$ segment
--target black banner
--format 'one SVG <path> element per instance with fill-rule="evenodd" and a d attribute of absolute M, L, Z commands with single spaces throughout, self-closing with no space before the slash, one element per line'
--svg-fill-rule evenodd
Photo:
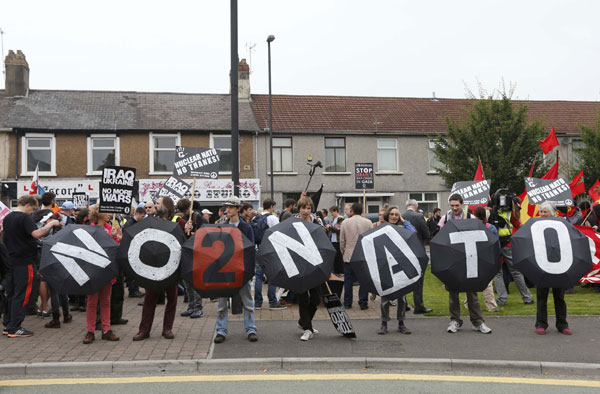
<path fill-rule="evenodd" d="M 536 178 L 525 178 L 525 182 L 530 204 L 539 204 L 548 201 L 557 206 L 570 206 L 574 205 L 570 187 L 568 183 L 565 179 L 561 178 L 549 180 Z"/>
<path fill-rule="evenodd" d="M 106 213 L 116 213 L 129 214 L 131 210 L 136 173 L 136 169 L 130 167 L 108 166 L 103 169 L 103 173 L 100 188 L 99 211 Z"/>
<path fill-rule="evenodd" d="M 374 178 L 373 163 L 355 163 L 355 188 L 360 190 L 365 189 L 374 189 Z"/>
<path fill-rule="evenodd" d="M 72 194 L 72 198 L 75 209 L 81 209 L 88 208 L 89 206 L 89 196 L 84 192 L 76 192 Z"/>
<path fill-rule="evenodd" d="M 175 176 L 170 176 L 164 183 L 155 196 L 156 199 L 163 196 L 167 196 L 173 199 L 174 203 L 177 204 L 178 200 L 182 198 L 186 195 L 190 189 L 189 183 Z"/>
<path fill-rule="evenodd" d="M 217 179 L 220 165 L 220 160 L 218 151 L 213 148 L 208 148 L 210 149 L 177 146 L 176 151 L 176 158 L 174 165 L 173 176 L 184 177 L 204 178 Z"/>
<path fill-rule="evenodd" d="M 339 298 L 336 294 L 327 294 L 323 296 L 323 300 L 329 314 L 332 322 L 337 331 L 341 334 L 349 338 L 356 338 L 356 335 L 347 313 L 343 307 Z"/>
<path fill-rule="evenodd" d="M 467 181 L 457 182 L 453 184 L 450 194 L 459 194 L 463 199 L 465 205 L 472 205 L 487 204 L 490 198 L 490 192 L 491 180 L 482 180 L 480 181 Z"/>

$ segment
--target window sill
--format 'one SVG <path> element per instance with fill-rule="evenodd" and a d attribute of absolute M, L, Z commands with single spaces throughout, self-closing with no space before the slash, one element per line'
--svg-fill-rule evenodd
<path fill-rule="evenodd" d="M 404 172 L 392 171 L 379 171 L 374 174 L 376 175 L 404 175 Z"/>
<path fill-rule="evenodd" d="M 174 173 L 172 172 L 149 172 L 148 176 L 149 175 L 171 175 Z"/>
<path fill-rule="evenodd" d="M 274 176 L 295 176 L 299 174 L 296 172 L 276 172 L 275 171 Z M 269 172 L 266 173 L 268 174 L 266 175 L 271 176 L 271 173 Z"/>
<path fill-rule="evenodd" d="M 351 172 L 322 172 L 322 175 L 350 175 L 353 173 Z"/>
<path fill-rule="evenodd" d="M 87 171 L 86 176 L 102 176 L 102 172 L 88 172 Z"/>
<path fill-rule="evenodd" d="M 41 177 L 55 177 L 58 175 L 54 172 L 38 172 L 38 176 Z M 30 176 L 32 177 L 34 176 L 34 172 L 27 172 L 19 174 L 22 177 Z"/>
<path fill-rule="evenodd" d="M 439 172 L 434 170 L 430 170 L 425 173 L 428 175 L 439 175 Z"/>

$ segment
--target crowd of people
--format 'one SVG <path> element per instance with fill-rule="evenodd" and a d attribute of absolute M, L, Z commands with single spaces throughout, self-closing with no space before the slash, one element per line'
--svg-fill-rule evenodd
<path fill-rule="evenodd" d="M 438 207 L 427 218 L 419 210 L 417 201 L 409 199 L 404 207 L 388 206 L 381 210 L 378 221 L 374 223 L 363 216 L 363 207 L 360 203 L 345 204 L 343 216 L 337 206 L 316 210 L 311 198 L 303 194 L 299 200 L 287 199 L 282 210 L 276 209 L 276 202 L 269 198 L 264 200 L 260 211 L 255 210 L 253 205 L 233 196 L 224 202 L 213 221 L 213 213 L 184 198 L 174 203 L 170 197 L 161 197 L 154 201 L 147 201 L 134 208 L 131 214 L 124 217 L 100 213 L 98 205 L 76 211 L 74 205 L 67 201 L 57 208 L 54 194 L 46 193 L 41 196 L 25 196 L 20 198 L 16 209 L 5 217 L 0 245 L 0 290 L 5 292 L 5 302 L 0 305 L 4 326 L 3 334 L 11 338 L 28 337 L 34 334 L 22 326 L 26 314 L 52 318 L 44 327 L 51 329 L 61 328 L 61 323 L 66 324 L 73 322 L 72 311 L 86 312 L 86 334 L 82 343 L 89 344 L 95 341 L 95 330 L 101 330 L 101 340 L 119 341 L 112 327 L 129 323 L 123 316 L 124 289 L 127 285 L 129 297 L 144 297 L 141 321 L 133 341 L 142 341 L 150 336 L 157 304 L 166 303 L 161 336 L 167 339 L 174 339 L 173 327 L 178 294 L 184 292 L 188 307 L 179 315 L 193 319 L 203 317 L 203 297 L 190 282 L 183 279 L 161 292 L 146 289 L 142 293 L 134 278 L 127 277 L 121 272 L 98 292 L 85 296 L 61 294 L 39 274 L 39 268 L 42 242 L 72 223 L 99 226 L 117 243 L 121 241 L 124 229 L 133 226 L 150 216 L 177 223 L 188 239 L 203 225 L 210 223 L 226 223 L 236 227 L 259 248 L 266 230 L 292 217 L 317 224 L 322 227 L 336 251 L 333 271 L 325 284 L 296 294 L 268 283 L 266 296 L 270 310 L 282 310 L 295 303 L 299 310 L 298 326 L 302 331 L 299 340 L 308 341 L 319 332 L 312 324 L 324 290 L 337 293 L 346 310 L 354 307 L 354 287 L 359 279 L 349 263 L 359 236 L 372 228 L 388 223 L 415 232 L 423 246 L 450 220 L 478 219 L 500 238 L 503 267 L 483 293 L 487 310 L 494 313 L 507 302 L 506 277 L 511 275 L 525 304 L 535 304 L 523 275 L 513 266 L 510 237 L 520 226 L 518 218 L 519 201 L 513 201 L 514 209 L 507 211 L 478 207 L 472 211 L 465 206 L 460 195 L 454 193 L 449 200 L 450 210 L 444 215 Z M 424 272 L 413 291 L 414 306 L 409 306 L 405 296 L 395 299 L 383 296 L 380 301 L 381 323 L 378 334 L 387 335 L 391 306 L 397 307 L 397 332 L 407 335 L 412 333 L 405 323 L 405 312 L 412 309 L 416 315 L 433 311 L 425 305 L 423 292 Z M 245 334 L 250 342 L 259 340 L 253 312 L 264 307 L 263 284 L 266 279 L 260 265 L 256 264 L 255 279 L 240 289 L 237 299 L 241 302 Z M 474 329 L 485 334 L 493 332 L 484 321 L 477 293 L 467 292 L 465 301 Z M 228 334 L 228 314 L 233 302 L 228 297 L 213 300 L 218 302 L 215 344 L 224 342 Z M 548 327 L 547 308 L 549 289 L 537 288 L 537 302 L 536 334 L 543 335 Z M 553 289 L 557 329 L 564 334 L 571 335 L 566 319 L 565 289 Z M 450 323 L 447 329 L 449 333 L 456 333 L 461 327 L 459 294 L 448 288 Z M 361 309 L 367 309 L 376 296 L 359 286 L 357 306 Z M 557 209 L 549 202 L 540 206 L 540 216 L 554 217 Z M 583 215 L 573 216 L 569 219 L 598 229 L 594 216 L 583 223 Z"/>

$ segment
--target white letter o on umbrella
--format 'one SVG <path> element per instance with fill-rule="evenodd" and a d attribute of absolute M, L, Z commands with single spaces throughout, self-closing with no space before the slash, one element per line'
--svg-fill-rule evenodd
<path fill-rule="evenodd" d="M 181 254 L 181 246 L 179 242 L 173 235 L 161 230 L 151 228 L 147 228 L 139 233 L 132 239 L 128 252 L 128 256 L 131 267 L 135 273 L 147 279 L 158 282 L 167 279 L 176 272 L 179 266 Z M 142 262 L 139 256 L 142 246 L 149 241 L 159 242 L 167 246 L 170 251 L 169 259 L 165 265 L 161 267 L 152 267 Z"/>
<path fill-rule="evenodd" d="M 566 272 L 571 266 L 573 262 L 572 246 L 568 230 L 565 224 L 558 221 L 545 220 L 535 221 L 531 228 L 534 252 L 536 261 L 539 267 L 546 272 L 552 274 L 561 274 Z M 548 258 L 544 233 L 545 229 L 553 229 L 556 233 L 558 237 L 560 252 L 560 260 L 557 262 L 550 262 Z"/>

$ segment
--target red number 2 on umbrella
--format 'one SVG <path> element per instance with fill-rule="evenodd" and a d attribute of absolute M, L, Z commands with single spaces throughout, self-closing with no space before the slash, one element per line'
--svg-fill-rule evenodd
<path fill-rule="evenodd" d="M 193 279 L 195 288 L 202 289 L 216 289 L 241 287 L 244 274 L 244 257 L 242 236 L 240 231 L 231 231 L 235 228 L 206 228 L 198 232 L 197 231 L 194 242 L 194 274 Z"/>

